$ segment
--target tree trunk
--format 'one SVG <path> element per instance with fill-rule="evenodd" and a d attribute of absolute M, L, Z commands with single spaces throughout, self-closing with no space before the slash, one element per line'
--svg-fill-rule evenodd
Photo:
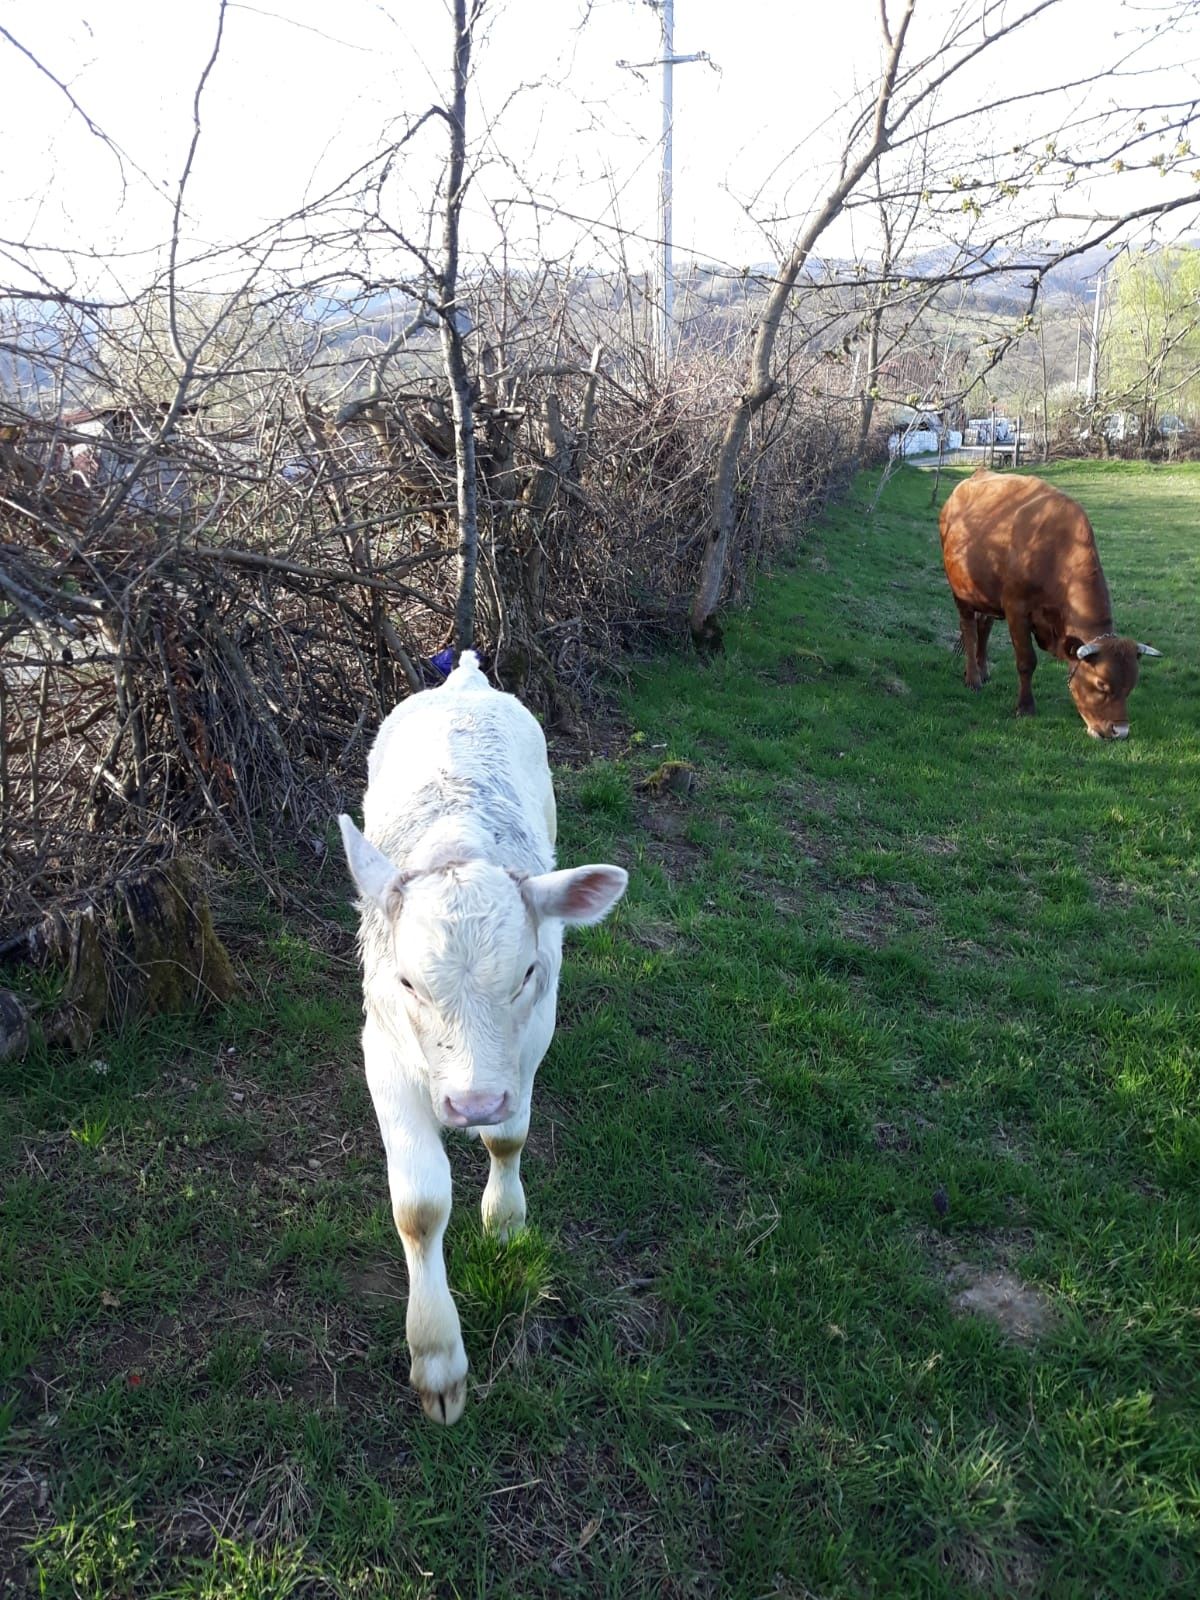
<path fill-rule="evenodd" d="M 458 539 L 456 565 L 455 648 L 461 652 L 473 646 L 478 549 L 478 529 L 475 424 L 470 381 L 464 348 L 464 319 L 457 304 L 459 228 L 464 187 L 466 91 L 468 81 L 473 23 L 481 7 L 475 4 L 470 27 L 466 17 L 466 0 L 454 0 L 455 38 L 453 103 L 448 115 L 451 143 L 443 233 L 443 263 L 439 281 L 440 295 L 438 309 L 443 360 L 450 386 L 454 437 Z"/>
<path fill-rule="evenodd" d="M 852 468 L 857 469 L 865 452 L 872 422 L 878 378 L 880 331 L 883 313 L 882 290 L 881 286 L 880 297 L 869 315 L 866 379 L 860 398 L 859 426 Z"/>
<path fill-rule="evenodd" d="M 880 343 L 884 307 L 889 295 L 889 282 L 893 253 L 891 221 L 882 191 L 881 177 L 877 165 L 876 178 L 879 216 L 883 239 L 878 286 L 868 320 L 866 376 L 860 399 L 859 427 L 851 469 L 857 471 L 867 447 L 879 383 Z"/>

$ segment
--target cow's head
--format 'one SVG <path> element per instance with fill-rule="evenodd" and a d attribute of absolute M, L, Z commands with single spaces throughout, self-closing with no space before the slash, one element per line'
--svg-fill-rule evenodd
<path fill-rule="evenodd" d="M 1129 733 L 1127 701 L 1138 680 L 1140 657 L 1159 657 L 1158 650 L 1129 638 L 1106 634 L 1086 642 L 1073 636 L 1065 640 L 1067 652 L 1073 663 L 1067 679 L 1072 697 L 1091 737 L 1125 739 Z"/>
<path fill-rule="evenodd" d="M 376 906 L 387 924 L 397 1008 L 406 1017 L 425 1060 L 434 1112 L 445 1126 L 460 1127 L 500 1124 L 520 1108 L 520 1049 L 533 1012 L 557 976 L 557 943 L 542 936 L 547 923 L 585 924 L 599 922 L 621 898 L 628 880 L 624 869 L 606 863 L 524 877 L 477 858 L 446 862 L 426 870 L 402 871 L 365 839 L 347 816 L 338 817 L 350 869 L 364 901 Z"/>

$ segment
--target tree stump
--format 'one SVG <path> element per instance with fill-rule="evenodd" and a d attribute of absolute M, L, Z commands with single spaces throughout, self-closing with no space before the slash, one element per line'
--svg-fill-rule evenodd
<path fill-rule="evenodd" d="M 50 912 L 41 923 L 0 947 L 0 960 L 35 966 L 47 972 L 66 970 L 60 997 L 41 1010 L 40 1022 L 47 1045 L 85 1050 L 97 1028 L 120 1028 L 135 1017 L 202 1009 L 231 999 L 239 989 L 228 955 L 214 931 L 209 906 L 193 867 L 179 857 L 116 881 L 100 897 Z"/>

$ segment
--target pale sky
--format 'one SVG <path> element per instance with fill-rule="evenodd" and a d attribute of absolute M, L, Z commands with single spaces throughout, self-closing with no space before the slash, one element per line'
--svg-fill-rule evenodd
<path fill-rule="evenodd" d="M 0 137 L 8 154 L 0 181 L 0 209 L 7 241 L 116 255 L 118 281 L 137 288 L 169 233 L 172 203 L 193 129 L 193 95 L 216 34 L 217 0 L 5 0 L 0 23 L 55 75 L 127 156 L 125 175 L 57 88 L 3 39 L 6 90 L 0 109 Z M 511 246 L 526 257 L 575 251 L 580 261 L 599 262 L 628 229 L 628 252 L 640 266 L 638 236 L 656 236 L 660 120 L 658 68 L 632 72 L 616 62 L 651 62 L 660 52 L 658 14 L 643 0 L 490 0 L 477 38 L 477 75 L 467 117 L 478 160 L 466 224 L 465 248 L 485 256 L 498 248 L 492 212 L 506 203 Z M 445 93 L 451 44 L 446 0 L 258 0 L 228 6 L 222 48 L 201 101 L 203 131 L 185 201 L 187 252 L 244 238 L 338 183 Z M 875 78 L 880 58 L 875 0 L 676 0 L 676 52 L 708 51 L 716 66 L 686 65 L 675 71 L 675 228 L 678 254 L 739 264 L 771 259 L 775 252 L 760 219 L 777 216 L 776 236 L 787 239 L 820 190 L 848 102 Z M 1150 0 L 1062 0 L 1023 40 L 991 53 L 946 106 L 978 105 L 999 91 L 1058 83 L 1092 69 L 1137 22 L 1150 23 L 1166 8 Z M 414 234 L 444 152 L 444 128 L 429 123 L 397 161 L 387 196 L 389 219 Z M 1141 60 L 1164 63 L 1160 76 L 1118 91 L 1139 105 L 1196 93 L 1195 38 L 1183 33 L 1149 46 Z M 926 0 L 918 5 L 915 44 L 933 42 L 964 7 L 955 0 Z M 1162 192 L 1162 180 L 1125 177 L 1108 185 L 1136 199 Z M 1005 140 L 1026 137 L 1026 111 L 998 116 Z M 558 220 L 526 203 L 531 194 L 594 225 Z M 76 267 L 75 288 L 103 282 L 94 268 Z M 47 256 L 47 273 L 57 279 L 66 271 L 62 257 Z M 1079 93 L 1053 110 L 1065 123 Z M 994 19 L 1015 9 L 996 3 Z"/>

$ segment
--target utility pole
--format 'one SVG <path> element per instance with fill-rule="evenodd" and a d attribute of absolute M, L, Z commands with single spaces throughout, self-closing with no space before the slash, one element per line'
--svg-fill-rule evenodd
<path fill-rule="evenodd" d="M 675 65 L 674 48 L 674 0 L 662 0 L 663 45 L 661 75 L 662 126 L 662 150 L 660 176 L 660 297 L 657 344 L 660 373 L 665 376 L 669 369 L 672 351 L 674 284 L 672 254 L 673 151 L 673 70 Z"/>
<path fill-rule="evenodd" d="M 1096 281 L 1094 309 L 1087 384 L 1087 399 L 1090 408 L 1094 411 L 1098 394 L 1100 328 L 1105 277 L 1105 273 L 1102 269 Z"/>
<path fill-rule="evenodd" d="M 678 55 L 674 53 L 674 0 L 646 0 L 652 7 L 660 12 L 663 43 L 661 56 L 655 61 L 639 63 L 618 61 L 618 66 L 634 70 L 659 65 L 661 69 L 662 132 L 659 195 L 659 293 L 655 319 L 657 366 L 664 377 L 670 369 L 673 351 L 673 323 L 674 281 L 672 255 L 673 205 L 673 70 L 675 66 L 697 62 L 713 64 L 707 51 Z"/>

